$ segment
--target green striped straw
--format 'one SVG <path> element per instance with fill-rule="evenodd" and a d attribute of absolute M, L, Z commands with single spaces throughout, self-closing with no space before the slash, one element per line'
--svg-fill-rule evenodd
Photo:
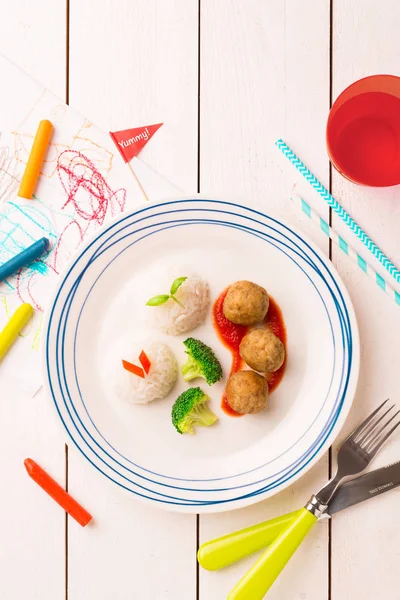
<path fill-rule="evenodd" d="M 328 237 L 367 275 L 374 280 L 376 285 L 393 299 L 400 306 L 400 294 L 378 273 L 374 270 L 357 251 L 349 245 L 347 241 L 334 230 L 304 199 L 296 195 L 290 197 L 296 207 L 301 209 L 303 213 L 315 223 L 316 223 L 322 232 Z"/>
<path fill-rule="evenodd" d="M 390 260 L 370 238 L 366 233 L 353 219 L 339 203 L 310 171 L 281 138 L 275 144 L 281 151 L 328 204 L 350 228 L 375 257 L 379 261 L 398 283 L 400 283 L 400 272 Z"/>

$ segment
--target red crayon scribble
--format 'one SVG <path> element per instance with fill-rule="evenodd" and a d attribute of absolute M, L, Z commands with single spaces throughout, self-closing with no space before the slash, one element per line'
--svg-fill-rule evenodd
<path fill-rule="evenodd" d="M 34 273 L 28 277 L 23 282 L 22 278 L 23 269 L 18 271 L 16 278 L 16 290 L 17 296 L 22 303 L 29 302 L 35 310 L 43 312 L 43 308 L 37 301 L 33 295 L 31 290 L 32 280 L 34 280 L 36 273 Z M 22 280 L 24 285 L 22 290 Z"/>
<path fill-rule="evenodd" d="M 67 197 L 62 209 L 69 207 L 74 209 L 75 219 L 68 224 L 61 233 L 53 254 L 54 268 L 57 274 L 63 264 L 59 265 L 59 252 L 68 231 L 68 240 L 71 244 L 71 233 L 74 237 L 73 245 L 69 252 L 74 251 L 84 239 L 91 225 L 102 226 L 108 214 L 114 216 L 124 210 L 126 202 L 126 190 L 122 188 L 115 191 L 111 188 L 104 177 L 89 158 L 80 152 L 67 149 L 59 155 L 57 163 L 57 172 L 63 189 Z"/>
<path fill-rule="evenodd" d="M 73 220 L 63 229 L 58 238 L 56 245 L 54 246 L 52 260 L 52 266 L 56 274 L 59 274 L 63 266 L 66 259 L 68 259 L 69 255 L 77 249 L 83 240 L 87 229 L 83 230 L 77 220 Z M 65 247 L 64 238 L 68 238 L 68 250 L 66 254 L 61 252 Z"/>
<path fill-rule="evenodd" d="M 78 217 L 89 222 L 96 221 L 99 225 L 103 224 L 109 208 L 112 216 L 124 210 L 126 199 L 126 189 L 121 189 L 113 191 L 100 172 L 90 160 L 80 152 L 72 150 L 66 150 L 58 156 L 57 170 L 61 184 L 67 196 L 67 200 L 62 208 L 65 208 L 68 204 L 72 204 Z"/>

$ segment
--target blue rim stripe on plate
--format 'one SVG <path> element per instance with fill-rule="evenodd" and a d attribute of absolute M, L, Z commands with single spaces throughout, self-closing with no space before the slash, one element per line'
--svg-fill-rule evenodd
<path fill-rule="evenodd" d="M 180 224 L 184 225 L 193 224 L 218 224 L 220 225 L 222 224 L 226 226 L 232 226 L 232 224 L 226 222 L 216 221 L 211 222 L 207 221 L 208 222 L 201 221 L 195 220 L 197 221 L 189 221 L 191 222 L 185 221 L 186 222 Z M 70 397 L 69 395 L 69 397 L 70 401 L 76 415 L 77 415 L 78 419 L 85 430 L 94 442 L 94 439 L 90 435 L 84 426 L 77 413 Z M 234 227 L 245 231 L 249 231 L 255 235 L 253 229 L 245 228 L 243 226 L 239 227 L 236 226 Z M 228 479 L 240 476 L 248 473 L 252 471 L 247 471 L 246 473 L 242 473 L 238 474 L 228 477 L 224 478 L 219 478 L 222 479 Z M 159 474 L 145 469 L 139 465 L 135 465 L 134 463 L 130 463 L 140 468 L 148 472 L 157 475 L 161 475 Z M 181 481 L 185 481 L 185 479 L 168 477 L 164 475 L 162 475 L 164 478 L 168 478 L 175 479 Z M 137 242 L 141 241 L 145 237 L 147 237 L 152 234 L 146 234 L 148 235 L 138 239 Z M 70 306 L 67 310 L 66 318 L 68 318 Z M 64 338 L 63 338 L 61 346 L 61 348 L 64 348 Z M 112 450 L 113 449 L 115 452 L 115 449 L 105 440 Z M 151 233 L 157 233 L 162 230 L 158 229 L 155 231 Z M 131 234 L 136 233 L 143 231 L 141 230 L 134 230 L 136 231 Z M 65 372 L 63 373 L 64 377 L 63 378 L 65 383 L 66 383 L 65 376 Z M 208 479 L 206 480 L 200 480 L 203 481 L 213 481 L 215 480 Z M 93 284 L 89 293 L 90 295 L 90 293 L 93 288 L 95 284 Z M 81 394 L 81 399 L 84 406 L 85 406 L 84 402 L 83 401 L 82 395 Z M 265 464 L 261 465 L 262 468 L 266 464 L 271 464 L 269 463 L 264 463 Z M 163 222 L 164 225 L 171 222 Z M 129 462 L 132 462 L 125 458 L 126 457 L 122 457 Z M 254 471 L 261 467 L 256 468 L 251 470 Z M 90 418 L 90 416 L 86 408 L 86 411 L 89 417 Z M 90 419 L 92 423 L 94 427 L 96 427 L 95 426 L 92 420 Z M 80 314 L 81 314 L 83 307 L 83 305 L 80 312 Z M 306 273 L 305 272 L 305 276 L 309 278 Z M 328 316 L 329 321 L 330 320 L 329 315 L 327 312 Z M 104 271 L 107 267 L 104 268 L 102 274 Z M 101 277 L 101 273 L 98 277 L 98 278 Z M 166 228 L 161 229 L 165 231 Z M 121 238 L 117 241 L 119 242 L 122 238 Z M 85 299 L 84 304 L 87 303 Z M 190 481 L 196 481 L 192 479 L 191 479 Z M 174 225 L 178 227 L 178 224 Z M 332 330 L 332 324 L 331 326 L 331 332 Z M 75 334 L 75 340 L 76 338 L 76 332 Z M 64 363 L 64 360 L 62 360 L 62 363 Z M 317 291 L 320 296 L 318 289 Z M 273 245 L 276 247 L 275 243 Z M 304 272 L 303 268 L 301 270 Z M 78 385 L 78 390 L 79 388 L 79 383 Z M 281 455 L 277 457 L 278 459 Z M 311 283 L 314 285 L 312 281 Z M 75 292 L 75 288 L 73 291 Z M 100 446 L 99 447 L 103 450 Z M 133 474 L 137 475 L 136 473 Z M 160 215 L 155 215 L 158 216 Z M 128 236 L 123 236 L 126 237 Z M 79 323 L 79 318 L 78 321 Z M 106 454 L 109 456 L 107 453 Z M 119 465 L 122 466 L 124 465 Z"/>
<path fill-rule="evenodd" d="M 275 221 L 280 227 L 290 231 L 291 236 L 297 237 L 302 244 L 308 247 L 308 251 L 313 253 L 324 268 L 325 271 L 329 274 L 330 278 L 333 282 L 340 296 L 340 300 L 344 303 L 344 307 L 346 316 L 348 319 L 347 309 L 344 302 L 341 292 L 337 285 L 337 283 L 329 270 L 326 265 L 314 251 L 313 249 L 309 247 L 307 243 L 302 239 L 294 232 L 292 231 L 283 224 L 276 221 L 270 217 L 263 215 L 257 211 L 243 207 L 233 205 L 230 203 L 223 203 L 216 201 L 203 201 L 203 203 L 208 203 L 217 204 L 225 206 L 233 206 L 240 209 L 254 214 L 261 215 L 263 218 L 273 222 Z M 162 207 L 163 209 L 170 204 L 178 204 L 194 202 L 198 204 L 199 201 L 184 200 L 182 201 L 176 201 L 172 203 L 168 203 L 151 207 L 147 207 L 143 209 L 125 217 L 112 225 L 94 240 L 97 241 L 106 234 L 111 233 L 112 229 L 114 229 L 122 224 L 126 219 L 131 220 L 135 218 L 139 214 L 143 212 L 149 212 L 148 218 L 152 219 L 155 216 L 152 212 L 154 209 Z M 341 403 L 336 408 L 336 419 L 331 421 L 331 423 L 328 423 L 319 437 L 316 444 L 314 444 L 313 449 L 315 449 L 313 456 L 315 455 L 315 452 L 318 452 L 320 447 L 324 442 L 327 436 L 330 432 L 333 427 L 340 412 L 341 405 L 343 401 L 347 387 L 348 381 L 347 377 L 346 386 L 342 391 Z M 351 338 L 351 326 L 348 320 L 344 319 L 344 332 L 343 329 L 342 323 L 341 321 L 342 331 L 342 336 L 347 337 L 350 332 L 350 340 Z M 242 214 L 230 213 L 237 217 L 241 219 L 254 221 L 254 219 L 249 219 L 249 217 Z M 253 492 L 249 495 L 255 495 L 263 492 L 270 486 L 267 486 Z M 109 242 L 111 238 L 110 237 L 98 248 L 93 256 L 99 255 L 100 248 Z M 78 285 L 84 272 L 90 263 L 86 267 L 78 279 L 76 286 L 73 286 L 73 290 L 76 291 Z M 79 257 L 75 262 L 75 264 L 80 260 L 83 255 L 90 247 L 90 246 L 84 250 Z M 306 260 L 310 265 L 310 259 L 308 255 L 303 255 L 302 258 Z M 282 484 L 282 480 L 273 483 L 274 488 L 275 487 Z M 63 422 L 65 427 L 69 431 L 59 410 L 57 406 L 57 409 Z M 64 283 L 67 279 L 69 274 L 72 270 L 74 266 L 73 264 L 68 274 L 64 277 Z M 191 505 L 195 505 L 199 503 L 203 504 L 203 501 L 196 502 L 190 501 Z M 335 298 L 335 303 L 338 310 L 339 308 L 339 303 Z M 231 502 L 239 498 L 231 498 L 226 501 Z M 264 227 L 267 227 L 266 222 L 263 223 L 258 223 Z M 236 224 L 232 225 L 238 228 L 243 230 L 244 229 Z M 305 468 L 307 462 L 301 466 L 300 470 Z M 163 212 L 163 216 L 172 214 L 167 212 Z M 350 360 L 348 366 L 349 367 L 351 366 L 351 351 L 350 353 Z M 118 234 L 121 230 L 117 230 L 116 234 L 113 234 L 111 237 Z M 214 211 L 216 212 L 225 214 L 225 211 Z M 60 286 L 59 294 L 57 295 L 56 302 L 61 290 L 62 286 Z M 200 209 L 206 212 L 210 212 L 210 210 L 204 209 Z M 216 503 L 220 501 L 213 500 L 211 503 Z M 262 232 L 258 232 L 262 236 L 266 236 Z M 50 332 L 51 317 L 49 323 L 49 330 Z M 130 482 L 135 486 L 138 485 L 134 482 Z M 279 235 L 282 235 L 282 231 L 278 231 Z M 49 379 L 50 383 L 50 372 L 48 368 L 49 375 Z M 89 457 L 87 457 L 90 462 L 92 462 Z M 155 492 L 149 490 L 151 494 Z M 247 495 L 245 496 L 241 496 L 241 498 L 249 496 Z M 193 212 L 193 209 L 190 209 L 190 212 Z M 54 306 L 53 308 L 52 315 L 54 312 Z M 292 242 L 292 238 L 288 241 Z M 214 492 L 217 490 L 209 490 Z M 182 501 L 177 503 L 182 504 Z M 155 498 L 149 497 L 153 500 Z M 294 473 L 290 476 L 293 477 Z M 195 210 L 197 211 L 197 205 Z M 76 426 L 75 422 L 74 424 L 75 428 Z M 110 468 L 109 464 L 107 468 Z M 118 481 L 118 485 L 121 485 Z M 159 482 L 155 482 L 159 485 Z M 254 484 L 248 484 L 253 486 Z M 206 490 L 202 490 L 203 493 Z M 136 490 L 135 493 L 139 493 Z M 157 226 L 156 224 L 152 227 Z M 81 452 L 83 450 L 80 448 Z M 299 458 L 299 463 L 301 460 Z M 105 474 L 107 477 L 109 475 Z M 293 251 L 293 248 L 290 249 Z M 322 276 L 322 273 L 319 274 Z M 351 348 L 351 345 L 348 347 Z M 138 222 L 136 221 L 134 224 Z M 56 399 L 55 401 L 57 405 Z M 72 439 L 74 439 L 72 435 Z M 96 468 L 98 468 L 96 464 Z M 220 224 L 220 222 L 217 223 Z M 349 374 L 349 368 L 348 372 Z M 187 504 L 187 502 L 184 503 Z"/>

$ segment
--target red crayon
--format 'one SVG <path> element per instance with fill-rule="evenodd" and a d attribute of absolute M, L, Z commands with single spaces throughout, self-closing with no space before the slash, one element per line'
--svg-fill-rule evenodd
<path fill-rule="evenodd" d="M 91 521 L 93 517 L 75 500 L 51 477 L 31 458 L 27 458 L 24 462 L 25 467 L 30 477 L 45 491 L 72 517 L 83 527 L 87 525 Z"/>

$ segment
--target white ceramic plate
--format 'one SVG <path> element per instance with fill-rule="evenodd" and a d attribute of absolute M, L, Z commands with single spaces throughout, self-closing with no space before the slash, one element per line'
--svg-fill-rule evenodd
<path fill-rule="evenodd" d="M 189 199 L 148 206 L 118 219 L 82 247 L 59 282 L 51 308 L 47 314 L 45 333 L 45 378 L 59 415 L 72 440 L 94 467 L 108 479 L 135 496 L 165 508 L 191 512 L 212 512 L 245 506 L 271 496 L 289 485 L 309 469 L 334 440 L 348 413 L 355 390 L 359 367 L 359 339 L 354 311 L 343 284 L 330 263 L 313 244 L 286 224 L 260 212 L 230 203 L 203 199 Z M 219 423 L 209 428 L 200 428 L 194 436 L 177 434 L 171 423 L 170 414 L 173 401 L 186 386 L 181 379 L 167 399 L 146 405 L 129 405 L 115 399 L 103 375 L 110 347 L 119 336 L 131 335 L 132 341 L 147 335 L 168 343 L 181 363 L 184 359 L 183 336 L 167 338 L 149 330 L 145 322 L 145 302 L 150 296 L 167 291 L 173 277 L 195 271 L 208 280 L 213 299 L 229 284 L 240 279 L 252 280 L 265 287 L 281 307 L 286 322 L 288 359 L 284 380 L 270 398 L 269 407 L 262 413 L 235 419 L 224 414 L 220 407 L 223 383 L 208 389 Z M 217 338 L 210 319 L 194 334 L 212 346 L 222 360 L 225 374 L 229 372 L 230 355 Z"/>

